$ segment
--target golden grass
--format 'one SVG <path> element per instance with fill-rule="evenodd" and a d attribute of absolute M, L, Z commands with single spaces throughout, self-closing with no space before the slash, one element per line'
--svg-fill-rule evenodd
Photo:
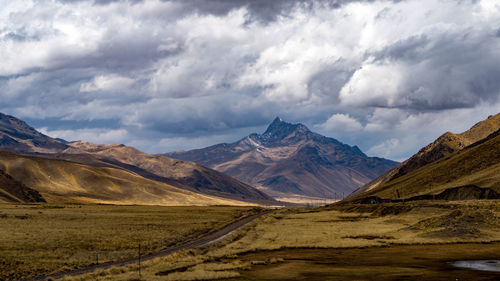
<path fill-rule="evenodd" d="M 277 257 L 267 256 L 266 259 L 244 260 L 239 257 L 251 252 L 260 253 L 265 250 L 315 248 L 319 249 L 373 247 L 382 247 L 394 245 L 413 245 L 451 243 L 478 243 L 500 241 L 500 201 L 496 200 L 487 201 L 463 201 L 451 202 L 423 201 L 407 203 L 376 205 L 347 205 L 333 208 L 303 209 L 282 209 L 264 217 L 242 229 L 226 241 L 205 250 L 194 250 L 151 261 L 145 265 L 142 272 L 143 280 L 187 280 L 181 278 L 217 279 L 222 277 L 208 272 L 218 272 L 240 273 L 254 270 L 255 266 L 264 266 L 284 262 L 281 272 L 286 271 L 287 262 Z M 132 268 L 116 274 L 107 272 L 103 280 L 129 280 L 133 277 L 137 278 L 137 269 Z M 445 228 L 449 222 L 455 222 L 472 216 L 471 223 L 457 228 Z M 83 276 L 81 280 L 91 280 L 90 276 Z M 456 210 L 461 210 L 460 214 L 456 215 Z M 463 235 L 469 233 L 473 235 Z"/>
<path fill-rule="evenodd" d="M 0 204 L 0 279 L 14 279 L 82 267 L 96 262 L 96 250 L 98 250 L 99 263 L 136 256 L 138 244 L 141 243 L 142 253 L 153 252 L 178 243 L 198 237 L 211 230 L 222 226 L 246 214 L 252 213 L 256 210 L 246 207 L 178 207 L 142 206 L 90 205 L 61 205 L 39 204 L 28 205 Z"/>
<path fill-rule="evenodd" d="M 17 155 L 9 153 L 0 153 L 0 168 L 10 175 L 16 180 L 40 192 L 48 202 L 57 203 L 65 202 L 70 203 L 130 204 L 175 206 L 196 205 L 204 206 L 211 205 L 226 205 L 249 206 L 249 203 L 196 193 L 178 188 L 167 184 L 147 179 L 128 171 L 112 168 L 95 167 L 68 161 Z"/>
<path fill-rule="evenodd" d="M 492 188 L 500 193 L 500 164 L 498 156 L 500 153 L 500 136 L 496 136 L 478 145 L 462 150 L 442 159 L 424 166 L 410 173 L 383 184 L 360 196 L 375 195 L 384 198 L 389 198 L 398 199 L 397 190 L 400 192 L 402 198 L 407 198 L 418 195 L 427 194 L 436 194 L 441 192 L 448 188 L 473 184 L 482 187 Z"/>
<path fill-rule="evenodd" d="M 422 170 L 430 163 L 435 162 L 443 158 L 449 158 L 461 150 L 474 143 L 479 142 L 500 129 L 500 112 L 476 124 L 470 129 L 462 133 L 457 135 L 450 132 L 445 133 L 433 142 L 423 148 L 410 158 L 380 176 L 376 179 L 363 186 L 354 192 L 350 197 L 361 196 L 366 192 L 379 191 L 387 189 L 380 194 L 386 197 L 395 198 L 397 193 L 395 189 L 399 188 L 401 193 L 410 197 L 418 194 L 435 193 L 447 188 L 473 183 L 482 187 L 489 187 L 500 182 L 498 176 L 495 178 L 490 177 L 496 173 L 487 174 L 475 171 L 470 168 L 481 168 L 481 166 L 473 165 L 469 165 L 462 161 L 456 161 L 444 169 L 439 168 L 436 171 Z M 497 151 L 491 151 L 476 150 L 474 162 L 479 163 L 493 165 L 498 163 L 498 159 L 493 159 L 493 162 L 483 161 L 484 156 L 489 157 L 498 155 L 498 140 L 497 142 Z M 398 179 L 401 175 L 402 170 L 407 175 L 402 179 Z M 397 175 L 396 180 L 390 180 Z M 487 179 L 486 183 L 481 180 Z M 496 170 L 498 175 L 498 166 Z M 435 172 L 439 175 L 436 177 Z M 473 172 L 474 176 L 470 177 Z M 449 183 L 454 180 L 455 182 Z"/>

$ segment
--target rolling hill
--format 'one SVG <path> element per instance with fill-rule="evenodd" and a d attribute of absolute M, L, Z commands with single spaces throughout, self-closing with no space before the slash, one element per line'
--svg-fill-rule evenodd
<path fill-rule="evenodd" d="M 194 163 L 179 160 L 160 155 L 153 155 L 142 152 L 134 148 L 123 145 L 100 145 L 79 141 L 67 143 L 71 148 L 64 151 L 66 153 L 64 158 L 77 162 L 81 161 L 91 165 L 100 165 L 99 162 L 89 162 L 88 156 L 84 161 L 82 151 L 90 154 L 95 158 L 99 159 L 101 163 L 105 163 L 131 171 L 149 179 L 165 183 L 188 190 L 199 193 L 225 198 L 263 204 L 277 204 L 274 200 L 262 192 L 248 185 L 234 179 L 222 173 L 207 168 Z"/>
<path fill-rule="evenodd" d="M 197 150 L 167 153 L 166 156 L 197 163 L 227 174 L 237 179 L 256 187 L 270 195 L 281 200 L 288 200 L 292 198 L 340 198 L 343 193 L 347 194 L 391 168 L 398 163 L 385 159 L 367 156 L 357 147 L 344 144 L 335 139 L 326 137 L 310 131 L 307 127 L 301 124 L 290 124 L 277 117 L 263 134 L 252 134 L 234 143 L 224 143 Z"/>
<path fill-rule="evenodd" d="M 359 195 L 376 188 L 384 186 L 388 183 L 395 180 L 420 168 L 459 151 L 472 144 L 484 139 L 499 129 L 500 129 L 500 113 L 493 116 L 489 116 L 486 120 L 479 122 L 465 132 L 458 134 L 447 132 L 431 143 L 423 148 L 418 152 L 407 160 L 401 163 L 379 177 L 358 189 L 352 195 Z"/>
<path fill-rule="evenodd" d="M 95 167 L 64 160 L 57 160 L 34 156 L 20 155 L 2 151 L 0 155 L 0 168 L 12 177 L 16 181 L 37 191 L 47 202 L 58 203 L 68 202 L 73 203 L 139 204 L 144 205 L 217 205 L 221 204 L 234 205 L 249 204 L 244 202 L 200 194 L 185 190 L 163 183 L 147 179 L 131 172 L 120 169 L 105 167 Z"/>

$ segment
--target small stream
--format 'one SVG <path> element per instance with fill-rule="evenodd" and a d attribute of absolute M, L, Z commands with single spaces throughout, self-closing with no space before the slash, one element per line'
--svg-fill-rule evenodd
<path fill-rule="evenodd" d="M 500 272 L 500 260 L 467 260 L 463 261 L 458 261 L 450 262 L 451 265 L 456 267 L 469 269 L 485 271 L 494 272 Z"/>

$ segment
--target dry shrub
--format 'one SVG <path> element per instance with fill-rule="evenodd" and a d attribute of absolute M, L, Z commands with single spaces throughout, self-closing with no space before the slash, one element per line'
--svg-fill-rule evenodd
<path fill-rule="evenodd" d="M 455 210 L 448 214 L 422 220 L 409 228 L 411 229 L 427 231 L 422 236 L 431 237 L 459 237 L 468 238 L 481 236 L 481 232 L 479 228 L 491 226 L 500 226 L 500 218 L 495 215 L 494 213 L 489 210 L 476 210 L 466 209 L 464 210 Z"/>

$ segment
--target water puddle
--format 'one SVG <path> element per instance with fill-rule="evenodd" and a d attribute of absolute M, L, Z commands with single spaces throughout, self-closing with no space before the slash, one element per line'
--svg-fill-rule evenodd
<path fill-rule="evenodd" d="M 494 272 L 500 272 L 500 260 L 469 260 L 465 261 L 460 261 L 450 262 L 451 265 L 456 267 L 469 269 L 485 271 Z"/>

